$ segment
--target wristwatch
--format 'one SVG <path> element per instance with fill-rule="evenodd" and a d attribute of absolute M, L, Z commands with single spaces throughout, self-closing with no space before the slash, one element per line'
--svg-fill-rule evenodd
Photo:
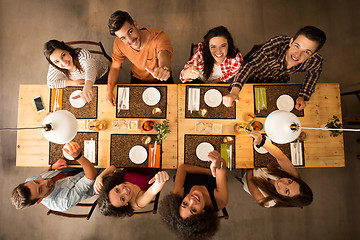
<path fill-rule="evenodd" d="M 266 142 L 266 138 L 265 135 L 262 135 L 262 139 L 260 143 L 257 145 L 255 146 L 258 148 L 262 147 L 265 143 Z"/>
<path fill-rule="evenodd" d="M 81 158 L 82 156 L 82 154 L 81 151 L 77 157 L 74 157 L 74 160 L 77 160 Z"/>

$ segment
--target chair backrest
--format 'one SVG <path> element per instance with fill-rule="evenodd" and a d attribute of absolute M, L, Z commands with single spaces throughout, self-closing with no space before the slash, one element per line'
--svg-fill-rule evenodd
<path fill-rule="evenodd" d="M 61 212 L 53 210 L 49 210 L 47 213 L 47 215 L 53 214 L 58 216 L 70 218 L 78 218 L 82 219 L 84 218 L 87 220 L 89 220 L 93 212 L 96 207 L 97 203 L 97 199 L 94 203 L 79 203 L 74 207 L 91 207 L 89 212 L 86 214 L 80 214 Z"/>
<path fill-rule="evenodd" d="M 191 43 L 190 55 L 189 60 L 191 59 L 196 50 L 198 45 L 193 43 Z"/>
<path fill-rule="evenodd" d="M 149 205 L 152 204 L 153 204 L 153 208 L 150 210 L 140 210 L 134 211 L 134 215 L 139 215 L 151 213 L 156 214 L 157 212 L 158 204 L 160 195 L 160 191 L 155 197 L 156 198 L 152 201 L 151 201 Z"/>
<path fill-rule="evenodd" d="M 222 216 L 218 216 L 218 218 L 227 220 L 228 218 L 229 220 L 229 216 L 226 208 L 224 208 L 221 210 L 223 215 Z"/>
<path fill-rule="evenodd" d="M 101 42 L 87 41 L 71 41 L 69 42 L 65 42 L 65 44 L 70 45 L 92 45 L 97 46 L 99 47 L 101 51 L 95 50 L 86 49 L 91 53 L 94 54 L 99 54 L 104 56 L 108 61 L 112 62 L 112 58 L 107 54 Z"/>
<path fill-rule="evenodd" d="M 261 48 L 264 44 L 257 44 L 259 45 L 254 45 L 250 51 L 244 56 L 243 60 L 245 60 L 242 62 L 247 62 L 251 56 L 253 54 Z"/>

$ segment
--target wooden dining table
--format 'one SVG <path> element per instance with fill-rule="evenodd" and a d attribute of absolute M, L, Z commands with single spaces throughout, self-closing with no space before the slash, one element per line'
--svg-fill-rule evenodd
<path fill-rule="evenodd" d="M 240 94 L 240 99 L 232 109 L 225 109 L 223 105 L 213 109 L 201 103 L 201 110 L 206 109 L 207 113 L 203 117 L 198 110 L 190 113 L 187 104 L 187 91 L 189 87 L 200 88 L 202 93 L 212 88 L 219 88 L 223 96 L 228 85 L 221 84 L 205 85 L 182 84 L 178 85 L 171 84 L 167 85 L 145 85 L 148 86 L 167 86 L 166 117 L 169 121 L 169 128 L 171 132 L 162 144 L 162 169 L 174 169 L 184 162 L 185 157 L 192 153 L 194 146 L 186 147 L 185 140 L 189 143 L 199 136 L 203 139 L 224 137 L 229 136 L 233 137 L 235 142 L 233 151 L 234 163 L 235 168 L 254 168 L 254 151 L 252 139 L 245 133 L 237 133 L 234 129 L 235 124 L 246 122 L 248 114 L 256 114 L 254 103 L 254 84 L 245 84 Z M 303 142 L 305 163 L 303 167 L 345 167 L 343 136 L 330 137 L 329 131 L 303 130 L 307 135 Z M 316 88 L 300 119 L 302 126 L 311 127 L 323 127 L 327 122 L 329 118 L 335 115 L 341 119 L 340 89 L 338 84 L 330 83 L 318 83 Z M 36 127 L 41 126 L 43 120 L 50 110 L 50 89 L 45 85 L 19 85 L 18 122 L 17 127 Z M 116 109 L 105 102 L 106 86 L 97 84 L 97 119 L 107 122 L 107 128 L 98 132 L 98 149 L 97 153 L 98 161 L 96 167 L 104 168 L 110 165 L 111 151 L 110 147 L 112 135 L 120 134 L 138 134 L 146 136 L 156 134 L 155 130 L 146 133 L 140 129 L 135 130 L 121 129 L 113 127 L 113 121 L 121 119 L 116 117 Z M 50 144 L 43 136 L 40 129 L 33 129 L 29 130 L 17 130 L 17 149 L 16 166 L 33 166 L 44 167 L 49 166 L 49 158 Z M 200 123 L 204 123 L 221 126 L 221 132 L 198 132 L 195 125 Z M 37 113 L 34 106 L 33 97 L 42 96 L 46 111 Z M 150 117 L 143 118 L 139 116 L 135 118 L 125 118 L 129 120 L 138 120 L 140 125 L 147 120 L 153 120 L 160 123 L 165 119 L 154 119 Z M 267 116 L 259 116 L 254 119 L 264 123 Z M 134 87 L 143 85 L 120 85 L 124 87 Z M 94 132 L 91 130 L 86 130 L 82 129 L 81 132 Z M 277 88 L 281 88 L 275 84 L 270 84 Z M 270 107 L 270 101 L 268 101 L 268 107 Z M 266 96 L 270 100 L 271 96 Z M 220 145 L 215 148 L 220 149 Z"/>

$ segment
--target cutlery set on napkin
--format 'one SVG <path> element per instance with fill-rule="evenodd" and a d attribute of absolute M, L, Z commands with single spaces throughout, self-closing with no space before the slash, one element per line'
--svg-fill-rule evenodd
<path fill-rule="evenodd" d="M 129 110 L 129 87 L 119 87 L 118 90 L 118 112 L 120 112 L 120 110 Z"/>
<path fill-rule="evenodd" d="M 156 140 L 154 144 L 149 144 L 149 157 L 148 162 L 149 162 L 148 166 L 152 168 L 160 168 L 160 154 L 156 154 L 159 153 L 161 150 L 161 146 L 157 144 L 157 142 Z"/>
<path fill-rule="evenodd" d="M 304 165 L 303 160 L 302 143 L 299 141 L 291 143 L 290 144 L 291 156 L 291 160 L 294 166 L 302 166 Z"/>
<path fill-rule="evenodd" d="M 84 154 L 85 158 L 87 158 L 91 163 L 95 163 L 95 140 L 93 139 L 89 140 L 84 140 Z"/>
<path fill-rule="evenodd" d="M 188 91 L 188 110 L 192 113 L 194 111 L 199 111 L 200 105 L 200 88 L 189 88 Z"/>
<path fill-rule="evenodd" d="M 233 151 L 233 145 L 231 144 L 227 144 L 223 143 L 222 145 L 221 143 L 221 157 L 226 160 L 227 168 L 230 170 L 232 170 L 233 162 L 232 164 L 233 155 L 232 157 Z"/>
<path fill-rule="evenodd" d="M 262 110 L 266 110 L 267 108 L 266 93 L 266 89 L 263 87 L 256 87 L 255 89 L 254 87 L 255 93 L 255 102 L 257 113 L 261 112 L 259 111 Z"/>

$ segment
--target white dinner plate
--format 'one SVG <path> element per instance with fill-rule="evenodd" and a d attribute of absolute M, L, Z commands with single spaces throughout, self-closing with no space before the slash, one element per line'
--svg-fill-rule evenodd
<path fill-rule="evenodd" d="M 213 151 L 214 149 L 214 147 L 209 143 L 207 142 L 203 142 L 199 144 L 196 149 L 196 154 L 199 159 L 203 161 L 207 161 L 208 160 L 208 156 L 209 152 Z"/>
<path fill-rule="evenodd" d="M 291 96 L 284 94 L 286 95 L 281 95 L 277 100 L 276 104 L 278 109 L 280 110 L 289 111 L 289 112 L 293 109 L 294 105 L 294 101 Z"/>
<path fill-rule="evenodd" d="M 73 97 L 77 96 L 83 91 L 79 90 L 75 90 L 77 91 L 72 92 L 69 99 L 71 105 L 75 108 L 82 108 L 85 104 L 84 100 L 81 98 L 73 99 Z"/>
<path fill-rule="evenodd" d="M 222 94 L 216 89 L 210 89 L 205 93 L 204 98 L 205 103 L 210 107 L 216 107 L 220 105 L 222 101 Z"/>
<path fill-rule="evenodd" d="M 129 152 L 129 157 L 132 162 L 136 164 L 142 164 L 147 158 L 147 153 L 146 149 L 143 146 L 137 145 L 133 147 L 132 147 Z"/>
<path fill-rule="evenodd" d="M 68 160 L 74 160 L 74 158 L 68 154 L 65 150 L 62 150 L 63 152 L 64 157 Z M 63 148 L 68 149 L 67 144 L 65 144 Z"/>
<path fill-rule="evenodd" d="M 156 105 L 160 100 L 161 96 L 160 91 L 156 88 L 152 87 L 148 87 L 143 93 L 142 96 L 143 100 L 147 105 L 152 106 Z"/>
<path fill-rule="evenodd" d="M 268 152 L 268 151 L 262 147 L 259 148 L 258 149 L 254 143 L 254 148 L 258 153 L 263 154 L 269 153 Z M 266 141 L 270 143 L 272 143 L 269 137 L 267 135 L 266 137 Z"/>

